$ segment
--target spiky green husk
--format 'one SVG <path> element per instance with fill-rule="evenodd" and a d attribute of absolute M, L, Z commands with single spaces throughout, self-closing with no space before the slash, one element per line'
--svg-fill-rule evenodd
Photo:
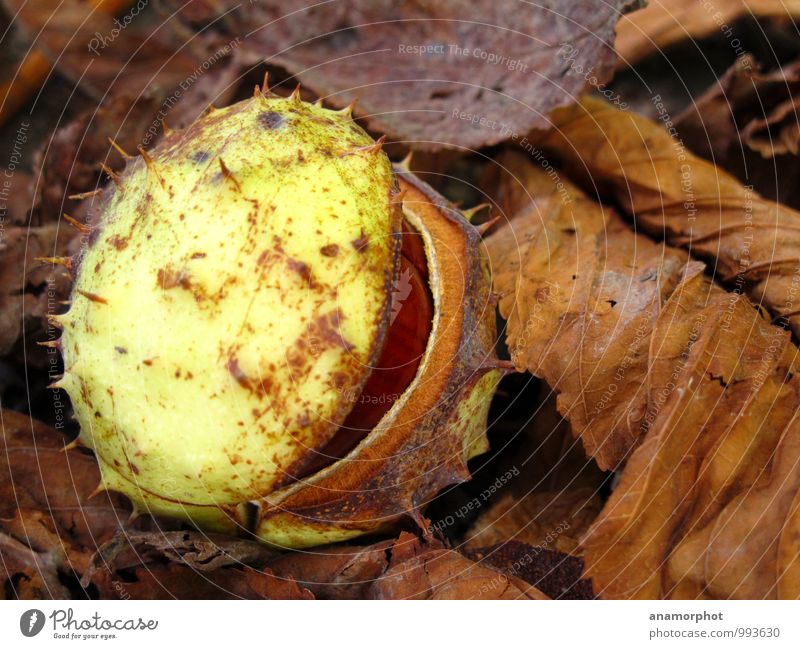
<path fill-rule="evenodd" d="M 66 373 L 60 383 L 70 394 L 81 429 L 81 440 L 96 452 L 106 487 L 118 490 L 156 513 L 183 517 L 210 528 L 231 529 L 244 520 L 247 502 L 263 497 L 301 472 L 312 454 L 334 434 L 353 404 L 342 396 L 360 390 L 380 349 L 389 314 L 391 286 L 397 266 L 399 213 L 393 202 L 394 181 L 390 163 L 378 145 L 343 112 L 335 112 L 290 98 L 257 95 L 253 99 L 210 113 L 183 132 L 171 133 L 152 151 L 132 160 L 103 194 L 100 215 L 78 265 L 70 310 L 59 318 Z"/>

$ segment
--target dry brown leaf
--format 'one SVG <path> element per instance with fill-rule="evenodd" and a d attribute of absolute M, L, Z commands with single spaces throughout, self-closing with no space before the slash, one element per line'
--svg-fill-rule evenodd
<path fill-rule="evenodd" d="M 548 597 L 519 577 L 504 574 L 476 563 L 455 551 L 445 548 L 438 544 L 426 545 L 407 534 L 402 534 L 391 548 L 391 558 L 388 569 L 373 584 L 367 593 L 368 597 L 375 599 L 472 599 L 481 600 L 548 599 Z"/>
<path fill-rule="evenodd" d="M 12 169 L 7 167 L 0 170 L 4 176 L 3 197 L 0 201 L 0 214 L 4 219 L 3 227 L 37 225 L 35 221 L 29 221 L 29 215 L 34 205 L 35 179 L 33 175 L 27 171 L 19 168 Z M 0 246 L 3 241 L 0 237 Z"/>
<path fill-rule="evenodd" d="M 276 551 L 270 549 L 262 543 L 230 536 L 193 531 L 134 531 L 119 535 L 98 549 L 92 559 L 90 569 L 82 578 L 87 585 L 98 571 L 119 571 L 157 560 L 165 560 L 183 564 L 195 570 L 205 572 L 227 567 L 263 566 L 276 555 Z"/>
<path fill-rule="evenodd" d="M 320 598 L 333 599 L 547 599 L 544 595 L 520 577 L 499 572 L 474 561 L 434 539 L 422 541 L 412 534 L 402 533 L 398 539 L 380 542 L 367 546 L 330 546 L 309 551 L 288 553 L 269 563 L 269 568 L 282 577 L 292 578 Z"/>
<path fill-rule="evenodd" d="M 736 493 L 747 493 L 767 468 L 781 432 L 787 429 L 797 407 L 800 389 L 795 362 L 797 352 L 785 332 L 763 321 L 751 306 L 713 287 L 700 273 L 688 276 L 665 309 L 665 316 L 676 321 L 656 332 L 654 339 L 664 341 L 660 358 L 654 359 L 654 375 L 660 378 L 662 393 L 670 380 L 677 387 L 669 392 L 642 445 L 632 454 L 616 490 L 584 542 L 586 563 L 598 593 L 613 597 L 663 597 L 675 590 L 680 597 L 706 595 L 712 587 L 708 566 L 699 565 L 700 575 L 665 570 L 671 553 L 675 552 L 705 525 L 716 525 L 721 509 Z M 761 529 L 764 534 L 779 535 L 786 516 L 777 515 L 768 520 L 759 519 L 758 512 L 740 512 L 740 525 L 749 530 Z M 773 572 L 765 589 L 761 583 L 760 597 L 768 597 L 778 575 Z M 745 559 L 734 563 L 752 568 L 758 555 L 745 554 Z M 742 537 L 735 538 L 729 550 L 741 549 Z"/>
<path fill-rule="evenodd" d="M 465 536 L 465 547 L 472 550 L 501 544 L 510 540 L 575 556 L 580 556 L 579 540 L 587 530 L 598 514 L 602 506 L 602 501 L 593 489 L 581 489 L 572 491 L 550 492 L 534 492 L 519 498 L 509 494 L 500 499 L 478 518 Z"/>
<path fill-rule="evenodd" d="M 545 170 L 528 162 L 516 175 L 535 198 L 534 206 L 520 213 L 486 242 L 496 267 L 501 312 L 509 318 L 509 341 L 519 365 L 547 371 L 553 361 L 541 363 L 542 340 L 556 348 L 552 356 L 576 354 L 584 361 L 572 371 L 592 378 L 598 366 L 611 379 L 625 375 L 605 408 L 618 413 L 613 419 L 598 418 L 575 431 L 591 443 L 602 431 L 625 440 L 635 446 L 637 439 L 623 423 L 638 422 L 639 445 L 630 455 L 619 483 L 583 541 L 587 574 L 601 597 L 734 596 L 742 594 L 741 573 L 753 570 L 761 577 L 747 580 L 746 595 L 765 597 L 789 593 L 788 575 L 798 548 L 784 531 L 800 484 L 795 419 L 800 399 L 797 352 L 788 331 L 773 325 L 739 294 L 725 292 L 703 276 L 703 266 L 666 247 L 660 247 L 662 260 L 672 260 L 678 271 L 664 261 L 653 267 L 649 288 L 642 288 L 640 259 L 646 259 L 652 243 L 627 228 L 612 211 L 590 201 L 566 182 L 558 185 Z M 576 286 L 569 291 L 573 301 L 558 300 L 539 313 L 543 320 L 525 330 L 537 290 L 567 272 L 576 274 Z M 648 304 L 647 317 L 638 320 L 641 333 L 632 340 L 625 332 L 637 318 L 606 319 L 605 287 L 619 285 L 619 273 L 640 290 L 613 296 L 612 309 L 633 312 Z M 580 335 L 558 329 L 576 318 L 571 314 L 580 313 Z M 574 390 L 562 372 L 547 380 Z M 605 355 L 584 355 L 586 346 L 607 350 Z M 567 416 L 580 418 L 585 409 L 566 408 Z M 562 249 L 581 250 L 581 257 L 563 257 Z M 515 202 L 515 191 L 506 190 L 500 199 Z M 618 337 L 629 339 L 626 346 L 615 348 Z M 522 330 L 528 338 L 520 344 Z"/>
<path fill-rule="evenodd" d="M 515 365 L 545 379 L 558 393 L 558 410 L 570 421 L 574 435 L 580 437 L 586 450 L 604 470 L 617 467 L 640 438 L 647 413 L 647 394 L 643 384 L 648 372 L 650 339 L 662 306 L 681 279 L 688 257 L 680 251 L 664 249 L 643 237 L 631 238 L 627 225 L 611 210 L 601 208 L 564 183 L 562 196 L 547 173 L 517 152 L 501 158 L 500 166 L 508 171 L 498 190 L 497 201 L 507 215 L 526 203 L 525 212 L 486 239 L 496 290 L 501 294 L 500 312 L 508 321 L 507 342 Z"/>
<path fill-rule="evenodd" d="M 800 2 L 796 0 L 715 0 L 712 4 L 695 0 L 651 0 L 645 8 L 624 17 L 618 24 L 615 46 L 620 55 L 620 66 L 630 66 L 647 56 L 684 40 L 697 40 L 729 28 L 737 19 L 747 16 L 754 16 L 760 19 L 773 18 L 800 18 Z"/>
<path fill-rule="evenodd" d="M 504 575 L 476 564 L 468 558 L 434 540 L 423 542 L 408 533 L 396 540 L 379 542 L 370 546 L 335 546 L 278 555 L 257 542 L 197 532 L 154 532 L 127 532 L 104 545 L 95 555 L 83 578 L 83 586 L 97 588 L 102 597 L 126 598 L 236 598 L 307 599 L 314 595 L 325 599 L 386 598 L 488 599 L 543 598 L 541 594 L 520 578 Z"/>
<path fill-rule="evenodd" d="M 34 165 L 38 170 L 39 177 L 37 185 L 39 190 L 33 222 L 44 223 L 58 220 L 64 212 L 75 216 L 81 202 L 69 199 L 69 196 L 99 189 L 108 178 L 100 169 L 101 162 L 118 172 L 123 166 L 123 158 L 109 142 L 110 137 L 125 150 L 131 153 L 135 151 L 158 109 L 158 104 L 153 98 L 143 97 L 134 102 L 127 97 L 111 97 L 99 107 L 91 107 L 81 112 L 63 126 L 59 128 L 45 141 L 35 157 Z"/>
<path fill-rule="evenodd" d="M 60 574 L 81 573 L 87 569 L 90 556 L 98 545 L 108 540 L 127 519 L 130 512 L 122 498 L 103 493 L 90 497 L 101 479 L 94 457 L 75 449 L 64 452 L 65 439 L 64 434 L 11 410 L 0 410 L 0 453 L 5 459 L 0 468 L 0 550 L 3 558 L 6 573 L 3 577 L 5 591 L 20 597 L 64 597 L 66 591 L 59 579 Z"/>
<path fill-rule="evenodd" d="M 782 599 L 800 599 L 800 559 L 799 555 L 800 541 L 800 492 L 799 490 L 790 506 L 786 520 L 778 542 L 776 567 L 778 575 L 777 582 L 777 596 Z"/>
<path fill-rule="evenodd" d="M 102 599 L 177 599 L 182 600 L 219 599 L 313 599 L 313 595 L 308 591 L 299 587 L 294 581 L 276 577 L 269 569 L 229 568 L 202 573 L 180 563 L 168 563 L 163 565 L 156 564 L 145 566 L 129 571 L 123 576 L 101 573 L 95 576 L 93 583 Z"/>
<path fill-rule="evenodd" d="M 519 577 L 536 587 L 552 599 L 592 599 L 594 595 L 589 581 L 582 578 L 583 562 L 578 558 L 558 552 L 512 540 L 496 545 L 476 550 L 468 553 L 469 557 L 504 573 Z"/>
<path fill-rule="evenodd" d="M 764 147 L 763 126 L 776 124 L 776 115 L 786 116 L 786 107 L 793 105 L 800 94 L 800 62 L 766 73 L 759 72 L 756 60 L 748 55 L 739 59 L 718 80 L 679 115 L 675 119 L 675 123 L 684 141 L 691 143 L 692 151 L 720 165 L 741 149 L 742 143 L 758 147 Z M 782 138 L 774 138 L 768 154 L 773 155 L 789 152 L 796 143 L 786 142 L 782 148 Z M 740 134 L 742 130 L 750 132 Z"/>
<path fill-rule="evenodd" d="M 192 53 L 199 54 L 204 40 L 202 35 L 185 43 L 168 29 L 158 29 L 162 20 L 153 13 L 141 9 L 131 0 L 101 0 L 97 2 L 86 2 L 82 0 L 64 0 L 56 4 L 46 0 L 2 0 L 3 4 L 36 49 L 58 70 L 99 101 L 109 94 L 124 94 L 131 97 L 139 97 L 149 89 L 158 88 L 166 94 L 185 80 L 203 59 L 194 60 Z M 120 13 L 119 24 L 126 25 L 122 29 L 114 22 L 116 13 Z"/>
<path fill-rule="evenodd" d="M 33 599 L 68 599 L 70 595 L 68 590 L 59 580 L 59 572 L 67 563 L 67 558 L 56 534 L 48 527 L 43 515 L 32 512 L 19 512 L 17 518 L 11 522 L 18 528 L 25 530 L 22 541 L 5 531 L 5 526 L 0 520 L 0 583 L 3 587 L 0 598 Z"/>
<path fill-rule="evenodd" d="M 693 152 L 724 168 L 767 198 L 781 202 L 795 208 L 800 207 L 800 193 L 795 183 L 785 181 L 800 173 L 800 158 L 797 154 L 800 143 L 800 134 L 797 130 L 800 92 L 800 61 L 767 73 L 759 72 L 755 59 L 748 55 L 740 58 L 718 81 L 675 118 L 675 125 L 682 140 L 690 145 Z"/>
<path fill-rule="evenodd" d="M 763 118 L 753 120 L 744 130 L 742 134 L 744 139 L 750 147 L 759 152 L 765 158 L 771 158 L 777 155 L 788 154 L 797 155 L 800 151 L 800 124 L 798 120 L 798 112 L 800 112 L 800 97 L 795 97 L 780 104 Z"/>
<path fill-rule="evenodd" d="M 386 541 L 367 546 L 337 546 L 325 547 L 307 551 L 286 553 L 269 564 L 270 569 L 279 575 L 293 578 L 303 587 L 314 593 L 316 597 L 324 599 L 363 599 L 374 581 L 387 570 L 389 559 L 389 553 L 395 541 Z"/>
<path fill-rule="evenodd" d="M 770 598 L 800 599 L 800 584 L 795 580 L 800 564 L 800 539 L 791 528 L 790 521 L 797 516 L 798 500 L 800 496 L 800 423 L 795 416 L 785 428 L 768 466 L 761 460 L 758 464 L 764 471 L 750 489 L 740 491 L 715 518 L 708 520 L 710 516 L 695 516 L 685 526 L 686 532 L 668 561 L 666 584 L 674 586 L 670 596 L 678 598 L 694 597 L 755 599 Z M 794 404 L 777 404 L 782 408 L 797 409 L 796 400 Z M 706 509 L 716 513 L 716 507 L 705 502 Z M 742 439 L 740 445 L 748 442 Z"/>
<path fill-rule="evenodd" d="M 99 473 L 94 457 L 77 449 L 64 450 L 66 439 L 62 433 L 14 411 L 2 410 L 2 454 L 7 460 L 0 467 L 0 519 L 17 520 L 13 527 L 17 531 L 24 531 L 24 521 L 20 522 L 17 512 L 41 512 L 51 517 L 54 523 L 53 530 L 62 535 L 62 541 L 91 551 L 110 538 L 128 517 L 130 511 L 124 498 L 112 496 L 104 492 L 90 498 L 100 482 Z"/>
<path fill-rule="evenodd" d="M 20 18 L 12 2 L 4 2 L 10 16 L 14 16 L 14 21 L 10 21 L 4 11 L 0 17 L 0 26 L 4 34 L 3 64 L 0 81 L 0 96 L 2 100 L 0 108 L 0 124 L 4 123 L 32 97 L 42 86 L 52 69 L 51 59 L 41 50 L 29 46 L 19 29 Z M 121 9 L 131 4 L 133 0 L 97 0 L 93 5 L 98 14 L 112 16 Z"/>
<path fill-rule="evenodd" d="M 0 243 L 0 356 L 8 354 L 19 340 L 24 327 L 31 341 L 42 341 L 47 339 L 44 324 L 44 317 L 48 312 L 55 312 L 59 300 L 63 300 L 68 293 L 69 279 L 61 267 L 36 261 L 36 257 L 50 257 L 64 254 L 75 232 L 63 224 L 55 223 L 36 228 L 11 227 L 4 231 Z M 54 329 L 51 338 L 55 338 L 58 332 Z"/>
<path fill-rule="evenodd" d="M 554 116 L 554 128 L 539 140 L 540 145 L 552 151 L 592 185 L 608 189 L 628 213 L 634 215 L 637 225 L 657 238 L 666 237 L 668 243 L 686 248 L 713 265 L 715 277 L 767 307 L 775 315 L 788 319 L 795 334 L 800 332 L 800 213 L 761 196 L 709 162 L 694 155 L 658 124 L 635 114 L 619 110 L 602 101 L 586 97 L 581 103 Z"/>
<path fill-rule="evenodd" d="M 512 132 L 524 133 L 533 128 L 546 126 L 546 117 L 553 108 L 570 103 L 593 76 L 598 84 L 607 81 L 616 61 L 611 44 L 614 26 L 621 13 L 641 4 L 636 0 L 613 0 L 599 4 L 587 1 L 560 3 L 556 6 L 535 4 L 521 5 L 515 0 L 432 3 L 398 3 L 357 0 L 344 0 L 300 8 L 296 2 L 252 3 L 244 7 L 240 17 L 254 33 L 244 45 L 272 64 L 282 65 L 325 100 L 341 108 L 358 98 L 356 114 L 363 117 L 371 129 L 420 149 L 435 150 L 443 147 L 476 148 L 506 140 Z M 573 46 L 569 56 L 556 53 L 565 42 Z"/>
<path fill-rule="evenodd" d="M 277 554 L 259 542 L 222 535 L 190 531 L 155 531 L 127 532 L 106 543 L 93 557 L 88 570 L 83 574 L 82 583 L 84 587 L 96 587 L 102 598 L 142 599 L 223 599 L 236 598 L 259 599 L 310 599 L 314 596 L 307 590 L 298 586 L 292 577 L 279 577 L 264 565 Z"/>

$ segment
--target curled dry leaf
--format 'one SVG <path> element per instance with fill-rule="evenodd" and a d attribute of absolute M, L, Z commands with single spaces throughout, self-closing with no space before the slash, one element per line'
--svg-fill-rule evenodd
<path fill-rule="evenodd" d="M 276 576 L 272 571 L 264 566 L 276 553 L 257 542 L 223 535 L 186 531 L 159 531 L 130 532 L 118 536 L 101 547 L 93 557 L 89 568 L 83 576 L 82 586 L 96 586 L 102 598 L 145 599 L 177 598 L 182 599 L 310 599 L 314 596 L 307 590 L 298 586 L 294 579 Z"/>
<path fill-rule="evenodd" d="M 426 545 L 403 534 L 392 547 L 388 570 L 373 583 L 368 592 L 369 597 L 375 599 L 477 599 L 500 600 L 523 599 L 549 599 L 543 593 L 519 577 L 504 574 L 476 563 L 455 551 L 437 544 Z"/>
<path fill-rule="evenodd" d="M 572 491 L 550 492 L 536 492 L 517 498 L 510 494 L 505 495 L 480 516 L 465 537 L 465 548 L 476 549 L 497 545 L 510 540 L 575 556 L 580 556 L 579 540 L 599 513 L 603 503 L 593 489 L 579 489 Z"/>
<path fill-rule="evenodd" d="M 571 2 L 555 6 L 535 4 L 520 5 L 516 0 L 432 3 L 378 3 L 361 0 L 344 0 L 299 10 L 294 2 L 250 3 L 239 16 L 249 27 L 260 25 L 244 45 L 271 63 L 281 65 L 327 101 L 341 108 L 358 98 L 357 114 L 364 117 L 369 127 L 396 140 L 413 142 L 415 148 L 433 150 L 444 147 L 475 148 L 498 143 L 512 134 L 546 126 L 546 116 L 553 108 L 567 104 L 586 86 L 588 77 L 595 77 L 597 84 L 608 80 L 616 59 L 611 45 L 614 25 L 622 13 L 640 4 L 638 0 L 611 0 L 603 3 Z"/>
<path fill-rule="evenodd" d="M 183 564 L 195 570 L 206 572 L 230 566 L 262 566 L 277 553 L 255 541 L 230 536 L 192 531 L 158 531 L 134 531 L 116 537 L 98 549 L 92 559 L 90 570 L 84 576 L 85 585 L 91 580 L 94 572 L 104 570 L 116 571 L 129 568 L 160 559 Z"/>
<path fill-rule="evenodd" d="M 26 32 L 33 26 L 26 23 L 27 12 L 20 15 L 20 6 L 13 0 L 4 0 L 0 5 L 0 26 L 4 34 L 3 66 L 0 75 L 0 95 L 3 99 L 0 109 L 0 124 L 4 123 L 38 91 L 46 80 L 52 69 L 51 60 L 46 52 L 28 44 Z M 92 3 L 96 12 L 110 16 L 125 6 L 131 4 L 131 0 L 98 0 Z M 42 2 L 26 2 L 26 9 L 37 15 L 43 12 Z M 77 17 L 72 6 L 75 2 L 59 3 L 62 16 L 66 13 Z M 86 18 L 87 3 L 81 3 L 81 12 Z M 20 25 L 26 26 L 21 31 Z"/>
<path fill-rule="evenodd" d="M 241 45 L 243 37 L 232 37 L 214 29 L 193 30 L 155 8 L 130 0 L 64 0 L 56 5 L 42 0 L 1 0 L 8 13 L 13 16 L 25 57 L 8 65 L 11 70 L 20 72 L 9 86 L 10 100 L 0 113 L 0 123 L 10 111 L 20 106 L 19 99 L 36 90 L 51 76 L 62 75 L 79 85 L 82 95 L 91 96 L 86 110 L 57 132 L 54 151 L 47 150 L 47 157 L 57 157 L 51 163 L 70 182 L 44 188 L 52 203 L 64 198 L 65 193 L 86 191 L 81 182 L 86 174 L 96 177 L 98 163 L 107 159 L 110 151 L 106 137 L 112 137 L 134 154 L 137 146 L 148 147 L 162 134 L 162 120 L 173 126 L 186 126 L 212 103 L 225 103 L 233 97 L 239 77 L 255 60 L 246 60 Z M 75 99 L 70 95 L 68 109 L 72 112 Z"/>
<path fill-rule="evenodd" d="M 683 140 L 691 143 L 692 151 L 723 166 L 734 155 L 741 155 L 742 143 L 762 153 L 765 157 L 797 152 L 797 133 L 792 131 L 789 117 L 800 96 L 800 62 L 766 73 L 760 73 L 754 56 L 746 55 L 738 60 L 719 80 L 676 117 L 675 123 Z M 772 138 L 766 137 L 770 129 Z"/>
<path fill-rule="evenodd" d="M 795 18 L 800 16 L 800 3 L 796 0 L 716 0 L 712 3 L 699 2 L 695 0 L 679 0 L 673 1 L 657 0 L 641 10 L 624 17 L 618 24 L 615 46 L 620 55 L 620 65 L 632 65 L 649 55 L 658 52 L 671 45 L 688 39 L 699 40 L 733 24 L 738 18 L 754 16 L 760 19 L 777 18 Z"/>
<path fill-rule="evenodd" d="M 36 225 L 35 221 L 29 221 L 29 216 L 34 202 L 35 180 L 32 174 L 23 169 L 4 167 L 0 172 L 4 175 L 2 197 L 0 201 L 0 213 L 3 217 L 5 229 L 13 226 Z"/>
<path fill-rule="evenodd" d="M 2 0 L 2 4 L 31 43 L 32 50 L 40 53 L 57 71 L 81 86 L 81 90 L 100 100 L 110 94 L 124 94 L 137 98 L 149 88 L 159 88 L 167 93 L 185 80 L 198 64 L 190 53 L 203 39 L 202 35 L 185 43 L 170 32 L 169 27 L 159 29 L 160 19 L 151 12 L 144 11 L 132 0 L 98 0 L 94 2 L 67 0 L 54 4 L 45 0 Z M 115 21 L 115 14 L 124 14 L 118 19 L 121 29 Z"/>
<path fill-rule="evenodd" d="M 519 577 L 532 584 L 552 599 L 590 599 L 594 597 L 590 582 L 582 578 L 583 562 L 578 558 L 558 552 L 512 540 L 496 545 L 479 549 L 468 553 L 471 558 L 504 573 Z"/>
<path fill-rule="evenodd" d="M 28 512 L 19 512 L 17 518 L 12 521 L 0 521 L 0 581 L 4 589 L 0 592 L 0 599 L 8 598 L 27 599 L 68 599 L 70 595 L 68 590 L 59 580 L 59 570 L 66 564 L 66 558 L 58 538 L 42 519 L 44 515 Z M 16 528 L 24 530 L 22 541 L 4 529 L 7 523 L 13 523 Z"/>
<path fill-rule="evenodd" d="M 300 552 L 285 553 L 268 565 L 276 574 L 294 578 L 300 585 L 314 593 L 316 597 L 326 599 L 364 599 L 373 581 L 386 571 L 394 541 L 386 541 L 367 546 L 331 546 Z M 416 538 L 412 540 L 404 536 L 405 542 L 416 542 Z"/>
<path fill-rule="evenodd" d="M 0 549 L 4 561 L 3 590 L 15 596 L 64 597 L 66 592 L 58 575 L 85 572 L 91 554 L 97 546 L 110 538 L 130 515 L 123 499 L 104 492 L 90 497 L 99 483 L 100 476 L 94 458 L 76 449 L 64 451 L 65 436 L 57 431 L 18 413 L 1 409 L 0 432 L 1 436 L 0 453 L 5 459 L 0 466 Z"/>
<path fill-rule="evenodd" d="M 112 97 L 99 106 L 82 111 L 47 139 L 36 154 L 35 165 L 39 172 L 37 205 L 33 217 L 35 222 L 44 223 L 58 219 L 64 212 L 77 217 L 80 203 L 68 197 L 101 188 L 107 177 L 101 172 L 100 163 L 106 164 L 109 168 L 117 171 L 123 167 L 123 159 L 110 143 L 109 138 L 113 139 L 124 151 L 135 151 L 158 109 L 157 102 L 151 97 L 140 97 L 136 102 L 126 97 Z"/>
<path fill-rule="evenodd" d="M 798 117 L 800 97 L 800 61 L 767 73 L 760 73 L 755 60 L 750 54 L 740 58 L 718 81 L 675 118 L 675 125 L 681 139 L 689 144 L 694 152 L 731 172 L 745 184 L 751 184 L 762 195 L 795 208 L 800 207 L 800 192 L 795 184 L 783 181 L 800 173 Z"/>
<path fill-rule="evenodd" d="M 749 471 L 756 479 L 749 489 L 740 489 L 738 494 L 727 502 L 722 510 L 708 503 L 704 511 L 698 508 L 685 527 L 686 531 L 667 562 L 664 582 L 674 598 L 694 598 L 698 597 L 756 599 L 766 598 L 797 599 L 800 595 L 800 583 L 797 578 L 800 565 L 800 538 L 797 534 L 796 523 L 800 498 L 800 423 L 796 418 L 797 402 L 783 394 L 775 407 L 782 409 L 791 408 L 792 420 L 775 431 L 781 437 L 762 449 L 758 464 L 759 472 Z M 778 416 L 766 418 L 763 426 L 769 426 Z M 766 466 L 763 458 L 768 452 L 772 454 Z M 739 447 L 752 442 L 741 438 Z"/>
<path fill-rule="evenodd" d="M 750 147 L 759 152 L 764 158 L 768 158 L 783 154 L 797 155 L 800 151 L 800 125 L 798 121 L 798 113 L 800 109 L 800 96 L 790 99 L 780 104 L 764 117 L 754 120 L 744 129 L 743 136 Z"/>
<path fill-rule="evenodd" d="M 608 189 L 627 212 L 635 217 L 637 225 L 657 238 L 666 237 L 668 243 L 689 249 L 696 255 L 713 263 L 716 277 L 769 309 L 773 315 L 788 319 L 796 336 L 800 334 L 800 258 L 796 252 L 800 247 L 800 212 L 763 198 L 727 173 L 693 154 L 656 123 L 635 114 L 619 110 L 602 101 L 586 98 L 576 106 L 554 115 L 554 128 L 538 141 L 596 186 Z"/>
<path fill-rule="evenodd" d="M 321 598 L 354 599 L 546 599 L 545 595 L 518 576 L 504 574 L 474 561 L 434 539 L 423 541 L 408 533 L 402 533 L 397 540 L 379 542 L 369 546 L 331 546 L 309 551 L 289 553 L 268 564 L 277 575 L 296 579 L 298 583 Z"/>
<path fill-rule="evenodd" d="M 779 542 L 788 512 L 780 503 L 768 518 L 761 511 L 736 509 L 735 497 L 752 498 L 761 483 L 767 483 L 767 500 L 785 489 L 796 494 L 800 467 L 793 467 L 794 480 L 770 483 L 770 474 L 780 470 L 773 456 L 797 432 L 793 418 L 800 398 L 796 362 L 797 351 L 786 332 L 769 324 L 743 299 L 721 292 L 697 271 L 686 278 L 664 313 L 676 322 L 656 332 L 656 340 L 663 340 L 663 353 L 653 368 L 661 377 L 661 393 L 672 380 L 676 388 L 668 393 L 641 447 L 634 452 L 618 486 L 584 543 L 587 568 L 599 588 L 612 597 L 708 596 L 725 597 L 736 596 L 736 575 L 745 562 L 729 561 L 732 554 L 763 558 L 773 570 L 764 570 L 763 579 L 747 580 L 759 597 L 770 597 L 779 575 L 774 546 Z M 715 566 L 701 559 L 713 546 L 697 551 L 697 537 L 727 545 L 725 562 Z M 721 529 L 725 518 L 735 510 L 739 530 Z M 686 547 L 692 547 L 700 560 L 696 564 L 680 560 Z M 759 531 L 751 542 L 742 537 L 741 529 Z M 715 584 L 726 576 L 728 590 Z"/>
<path fill-rule="evenodd" d="M 37 257 L 51 257 L 64 253 L 75 233 L 65 226 L 56 223 L 35 228 L 13 227 L 7 229 L 0 240 L 0 309 L 0 356 L 8 354 L 19 340 L 24 327 L 31 340 L 45 340 L 44 317 L 56 308 L 58 300 L 64 299 L 68 293 L 69 281 L 61 267 L 36 261 Z M 54 328 L 52 337 L 58 335 Z"/>
<path fill-rule="evenodd" d="M 180 563 L 168 563 L 143 566 L 129 571 L 123 576 L 106 572 L 96 575 L 93 583 L 102 599 L 185 599 L 189 600 L 208 599 L 314 599 L 310 592 L 297 586 L 294 581 L 278 578 L 267 569 L 257 570 L 249 567 L 220 569 L 208 572 L 200 572 Z"/>
<path fill-rule="evenodd" d="M 740 294 L 725 292 L 703 276 L 703 265 L 668 247 L 656 246 L 627 228 L 612 211 L 590 201 L 567 182 L 555 182 L 544 169 L 517 162 L 519 183 L 536 199 L 533 205 L 488 239 L 488 246 L 496 267 L 501 312 L 509 319 L 509 342 L 518 365 L 543 373 L 556 387 L 564 385 L 566 413 L 590 450 L 607 450 L 606 440 L 615 440 L 610 448 L 632 451 L 615 490 L 583 541 L 586 570 L 599 596 L 612 597 L 792 597 L 799 546 L 792 526 L 800 484 L 797 413 L 800 397 L 797 352 L 788 331 L 773 325 Z M 571 398 L 570 372 L 582 376 L 586 398 L 598 395 L 597 374 L 606 376 L 606 387 L 617 385 L 602 409 L 586 422 L 584 400 Z M 559 280 L 566 271 L 576 276 L 565 297 L 541 310 L 536 291 Z M 559 353 L 582 361 L 559 369 L 551 358 Z M 653 247 L 661 251 L 659 263 L 646 262 Z M 755 562 L 730 560 L 739 555 L 760 558 Z M 608 319 L 608 308 L 626 315 Z M 555 347 L 550 359 L 540 350 Z"/>

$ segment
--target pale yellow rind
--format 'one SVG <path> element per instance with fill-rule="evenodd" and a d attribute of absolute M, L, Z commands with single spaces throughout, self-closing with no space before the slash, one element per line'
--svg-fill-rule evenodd
<path fill-rule="evenodd" d="M 182 134 L 172 134 L 148 156 L 130 163 L 103 209 L 96 238 L 84 251 L 77 275 L 70 312 L 63 317 L 64 386 L 72 399 L 85 443 L 97 452 L 106 484 L 159 512 L 193 520 L 202 526 L 229 530 L 231 508 L 264 496 L 301 469 L 304 458 L 333 434 L 351 405 L 341 394 L 360 388 L 379 349 L 388 315 L 391 283 L 397 262 L 397 214 L 391 202 L 393 179 L 390 163 L 365 132 L 343 115 L 291 99 L 257 97 L 209 115 Z"/>

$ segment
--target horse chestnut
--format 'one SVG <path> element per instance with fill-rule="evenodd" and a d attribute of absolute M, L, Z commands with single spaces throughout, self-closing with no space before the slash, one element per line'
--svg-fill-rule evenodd
<path fill-rule="evenodd" d="M 154 149 L 130 160 L 99 198 L 84 249 L 71 263 L 74 279 L 70 310 L 53 318 L 60 325 L 65 374 L 56 385 L 68 391 L 81 429 L 80 441 L 95 451 L 104 486 L 127 495 L 138 509 L 189 520 L 201 528 L 232 532 L 243 529 L 274 545 L 297 548 L 338 541 L 384 528 L 405 514 L 422 521 L 419 510 L 443 486 L 469 478 L 466 459 L 486 449 L 485 430 L 489 401 L 504 368 L 494 355 L 495 313 L 479 232 L 460 213 L 404 168 L 393 168 L 384 151 L 344 112 L 301 101 L 297 93 L 285 99 L 257 89 L 253 98 L 207 114 L 184 131 L 168 133 Z"/>

